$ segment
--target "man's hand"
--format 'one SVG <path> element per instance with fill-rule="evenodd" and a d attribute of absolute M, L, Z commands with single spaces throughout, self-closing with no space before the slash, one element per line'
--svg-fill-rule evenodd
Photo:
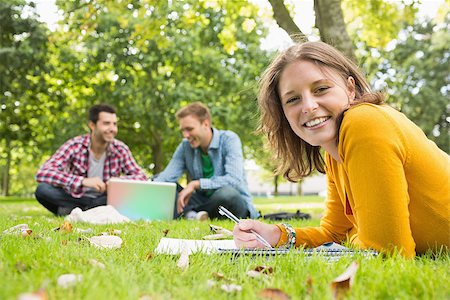
<path fill-rule="evenodd" d="M 182 213 L 184 208 L 188 203 L 191 196 L 195 190 L 200 188 L 200 181 L 198 180 L 194 180 L 189 183 L 183 190 L 179 192 L 178 196 L 177 207 L 177 211 L 180 215 Z"/>
<path fill-rule="evenodd" d="M 94 189 L 97 191 L 102 193 L 106 192 L 106 185 L 103 181 L 103 180 L 98 177 L 94 177 L 90 178 L 84 178 L 82 182 L 82 185 L 85 187 L 89 187 Z"/>

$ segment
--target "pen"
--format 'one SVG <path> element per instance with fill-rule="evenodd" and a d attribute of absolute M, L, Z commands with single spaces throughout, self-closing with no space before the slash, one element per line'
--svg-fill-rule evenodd
<path fill-rule="evenodd" d="M 219 209 L 219 214 L 223 215 L 227 217 L 233 221 L 237 224 L 241 223 L 240 222 L 240 221 L 237 217 L 224 207 L 223 206 L 219 206 L 218 211 Z M 270 249 L 274 249 L 273 248 L 263 237 L 253 230 L 250 230 L 250 232 L 254 234 L 259 242 L 260 242 L 268 248 Z"/>

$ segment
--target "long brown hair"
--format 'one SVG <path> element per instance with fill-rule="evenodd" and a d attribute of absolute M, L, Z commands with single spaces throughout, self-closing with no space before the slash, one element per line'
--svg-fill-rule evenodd
<path fill-rule="evenodd" d="M 350 105 L 366 102 L 377 104 L 383 103 L 383 95 L 379 93 L 373 93 L 365 78 L 355 64 L 335 48 L 322 42 L 305 42 L 305 43 L 293 45 L 278 55 L 264 72 L 260 82 L 258 101 L 260 112 L 260 122 L 257 130 L 268 137 L 268 144 L 279 164 L 275 172 L 284 176 L 287 180 L 295 182 L 308 175 L 315 169 L 325 174 L 325 163 L 320 151 L 320 146 L 312 146 L 297 136 L 291 128 L 284 114 L 278 89 L 280 77 L 287 65 L 300 60 L 312 62 L 323 70 L 330 69 L 335 71 L 345 82 L 351 75 L 355 81 L 355 99 Z M 337 119 L 338 130 L 336 134 L 337 138 L 339 130 L 345 111 Z"/>

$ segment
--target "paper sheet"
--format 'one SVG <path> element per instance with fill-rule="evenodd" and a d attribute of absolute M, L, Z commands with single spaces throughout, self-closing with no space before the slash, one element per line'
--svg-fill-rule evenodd
<path fill-rule="evenodd" d="M 154 252 L 160 254 L 165 254 L 176 255 L 181 253 L 186 247 L 190 254 L 198 252 L 203 252 L 209 254 L 213 252 L 217 252 L 218 248 L 227 249 L 237 249 L 234 240 L 191 240 L 185 239 L 165 238 L 161 238 L 160 242 Z"/>

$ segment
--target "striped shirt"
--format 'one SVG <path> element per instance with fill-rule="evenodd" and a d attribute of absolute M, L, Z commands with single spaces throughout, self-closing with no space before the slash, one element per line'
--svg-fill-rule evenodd
<path fill-rule="evenodd" d="M 82 186 L 83 179 L 88 177 L 89 161 L 90 134 L 78 136 L 69 140 L 61 146 L 51 158 L 45 162 L 43 166 L 38 171 L 36 175 L 37 182 L 50 184 L 54 186 L 61 187 L 75 198 L 79 198 L 83 196 L 87 189 Z M 127 145 L 115 138 L 112 143 L 108 146 L 103 171 L 103 181 L 106 182 L 112 177 L 118 177 L 135 180 L 147 180 L 147 176 L 142 171 L 135 161 Z"/>

